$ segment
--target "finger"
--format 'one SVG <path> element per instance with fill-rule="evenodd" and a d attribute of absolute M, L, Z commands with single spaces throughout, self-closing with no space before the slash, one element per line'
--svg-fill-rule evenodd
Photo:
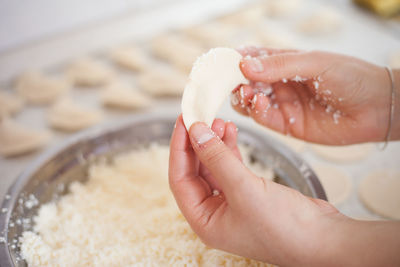
<path fill-rule="evenodd" d="M 260 93 L 253 101 L 254 104 L 251 110 L 249 115 L 258 123 L 266 127 L 279 132 L 285 133 L 285 120 L 282 112 L 278 103 L 272 103 L 270 98 Z"/>
<path fill-rule="evenodd" d="M 227 147 L 231 149 L 235 156 L 241 161 L 242 161 L 242 156 L 241 158 L 240 152 L 237 145 L 237 139 L 238 129 L 234 123 L 232 122 L 227 122 L 225 128 L 225 134 L 223 138 L 223 141 Z"/>
<path fill-rule="evenodd" d="M 212 125 L 211 129 L 215 132 L 218 137 L 222 139 L 224 135 L 225 131 L 225 124 L 224 120 L 218 118 L 216 119 L 215 119 Z"/>
<path fill-rule="evenodd" d="M 202 164 L 200 164 L 199 171 L 200 176 L 204 178 L 204 179 L 209 185 L 211 189 L 214 189 L 221 190 L 220 186 L 218 184 L 207 168 Z M 215 132 L 217 136 L 221 139 L 224 137 L 225 129 L 225 122 L 221 119 L 215 119 L 212 125 L 211 129 Z"/>
<path fill-rule="evenodd" d="M 243 85 L 233 92 L 233 96 L 231 98 L 231 103 L 235 110 L 239 112 L 240 114 L 247 115 L 249 110 L 248 109 L 251 104 L 251 99 L 253 98 L 254 92 L 253 87 L 249 85 Z M 234 101 L 232 100 L 234 97 Z"/>
<path fill-rule="evenodd" d="M 249 187 L 253 188 L 253 182 L 257 183 L 259 182 L 256 177 L 251 174 L 247 169 L 233 153 L 215 134 L 205 123 L 196 123 L 191 126 L 189 133 L 191 142 L 194 150 L 201 162 L 211 173 L 221 187 L 228 201 L 233 201 L 239 192 L 248 191 Z"/>
<path fill-rule="evenodd" d="M 274 83 L 282 80 L 283 79 L 293 79 L 297 77 L 298 79 L 311 79 L 321 74 L 324 70 L 325 65 L 324 60 L 317 52 L 303 52 L 301 53 L 286 53 L 273 55 L 269 56 L 245 57 L 241 60 L 240 67 L 245 77 L 253 81 L 258 81 L 270 83 Z"/>
<path fill-rule="evenodd" d="M 210 189 L 204 181 L 197 176 L 196 156 L 193 150 L 185 127 L 183 123 L 182 116 L 179 116 L 176 122 L 176 125 L 172 135 L 170 146 L 169 173 L 169 181 L 170 187 L 179 206 L 183 213 L 187 213 L 190 214 L 190 210 L 202 203 L 211 193 Z"/>

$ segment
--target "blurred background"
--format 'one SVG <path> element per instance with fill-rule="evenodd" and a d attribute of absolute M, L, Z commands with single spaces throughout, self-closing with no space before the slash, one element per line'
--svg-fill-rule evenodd
<path fill-rule="evenodd" d="M 212 47 L 219 46 L 237 47 L 243 45 L 255 45 L 282 48 L 319 49 L 353 55 L 377 64 L 400 68 L 400 0 L 262 0 L 258 1 L 228 0 L 179 1 L 175 0 L 77 0 L 63 1 L 38 0 L 1 0 L 0 5 L 0 119 L 0 200 L 5 194 L 7 189 L 21 171 L 46 148 L 61 142 L 73 133 L 100 123 L 148 112 L 170 113 L 176 116 L 180 111 L 180 98 L 187 76 L 196 57 Z M 400 170 L 397 162 L 400 149 L 398 142 L 390 144 L 384 152 L 379 151 L 373 143 L 344 150 L 321 152 L 313 145 L 269 132 L 300 154 L 315 168 L 326 169 L 317 174 L 324 177 L 332 169 L 337 170 L 342 178 L 340 186 L 341 190 L 335 190 L 335 177 L 326 176 L 324 186 L 332 202 L 343 212 L 354 217 L 379 219 L 396 217 L 389 214 L 379 215 L 362 204 L 358 195 L 358 186 L 369 173 L 385 169 L 398 176 Z M 249 120 L 233 112 L 227 100 L 219 116 L 265 131 Z"/>

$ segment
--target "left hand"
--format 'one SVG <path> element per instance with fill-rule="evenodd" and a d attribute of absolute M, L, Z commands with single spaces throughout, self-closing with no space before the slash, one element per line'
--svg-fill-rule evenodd
<path fill-rule="evenodd" d="M 192 125 L 188 134 L 180 116 L 177 121 L 170 145 L 170 156 L 169 177 L 170 187 L 183 214 L 193 229 L 204 243 L 212 247 L 250 258 L 281 265 L 312 266 L 323 266 L 322 260 L 315 256 L 321 251 L 321 238 L 335 222 L 345 221 L 346 217 L 340 214 L 335 208 L 325 201 L 309 198 L 290 188 L 256 176 L 247 169 L 240 160 L 239 153 L 236 142 L 237 134 L 236 126 L 230 122 L 225 124 L 222 120 L 216 119 L 211 129 L 203 123 L 196 123 Z M 219 189 L 220 195 L 212 194 L 215 189 Z"/>

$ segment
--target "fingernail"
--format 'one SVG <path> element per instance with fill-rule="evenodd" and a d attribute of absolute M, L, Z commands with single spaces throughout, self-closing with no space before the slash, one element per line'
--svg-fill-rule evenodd
<path fill-rule="evenodd" d="M 190 132 L 195 141 L 199 144 L 203 144 L 207 142 L 217 135 L 205 124 L 203 123 L 196 123 L 192 125 Z"/>
<path fill-rule="evenodd" d="M 245 57 L 244 59 L 244 63 L 249 67 L 252 72 L 256 72 L 257 73 L 262 72 L 264 71 L 264 67 L 262 63 L 258 58 L 254 57 Z"/>

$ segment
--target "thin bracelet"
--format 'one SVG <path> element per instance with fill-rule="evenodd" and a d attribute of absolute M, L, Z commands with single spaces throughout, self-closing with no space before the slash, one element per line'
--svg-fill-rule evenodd
<path fill-rule="evenodd" d="M 395 85 L 395 81 L 393 73 L 391 68 L 389 67 L 385 67 L 389 75 L 391 82 L 391 95 L 390 108 L 389 123 L 387 133 L 386 135 L 385 142 L 382 148 L 379 149 L 383 151 L 386 148 L 391 137 L 392 126 L 394 117 L 395 109 L 395 102 L 396 96 Z"/>

